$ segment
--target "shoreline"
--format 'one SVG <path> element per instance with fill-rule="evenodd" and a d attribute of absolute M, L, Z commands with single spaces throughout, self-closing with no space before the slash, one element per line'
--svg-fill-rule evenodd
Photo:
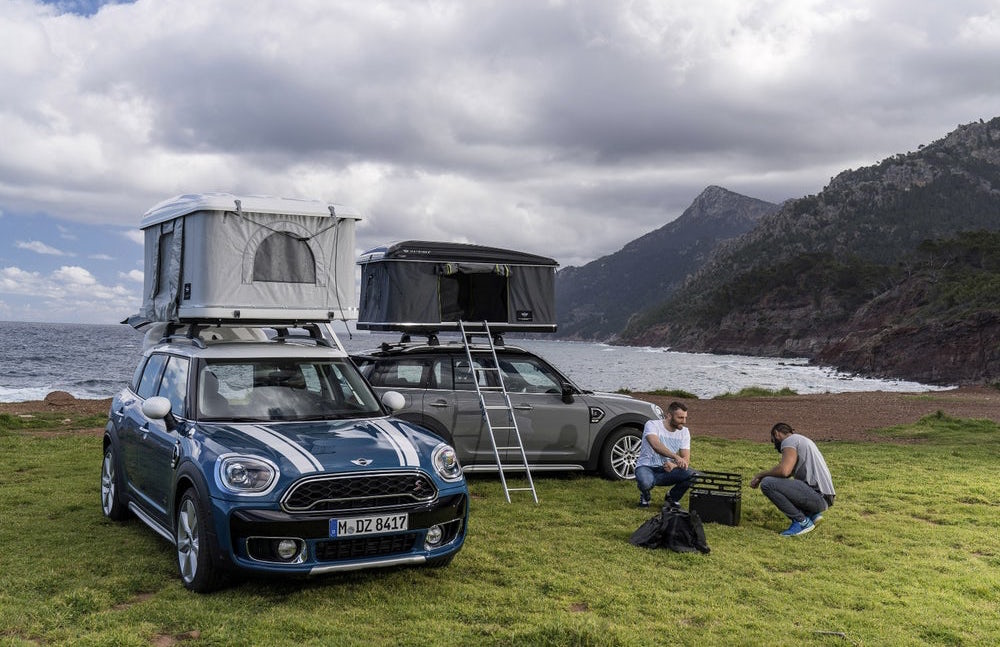
<path fill-rule="evenodd" d="M 777 422 L 785 422 L 815 441 L 887 441 L 885 437 L 871 432 L 877 429 L 913 423 L 925 416 L 939 411 L 953 418 L 988 419 L 1000 425 L 1000 389 L 983 386 L 967 386 L 946 390 L 920 391 L 866 391 L 778 396 L 732 397 L 705 399 L 686 399 L 635 392 L 632 396 L 656 404 L 664 409 L 676 399 L 689 407 L 689 426 L 693 438 L 707 437 L 768 442 L 770 428 Z M 112 398 L 92 400 L 78 399 L 66 392 L 53 391 L 44 400 L 0 403 L 0 414 L 23 415 L 58 413 L 81 415 L 108 415 Z"/>

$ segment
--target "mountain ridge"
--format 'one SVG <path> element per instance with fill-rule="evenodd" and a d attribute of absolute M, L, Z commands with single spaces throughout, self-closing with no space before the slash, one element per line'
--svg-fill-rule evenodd
<path fill-rule="evenodd" d="M 749 231 L 765 215 L 777 209 L 778 205 L 738 194 L 713 184 L 706 188 L 678 218 L 626 244 L 619 250 L 579 267 L 571 266 L 563 268 L 556 274 L 556 305 L 559 316 L 559 339 L 607 341 L 619 334 L 633 314 L 664 301 L 678 288 L 691 272 L 706 262 L 719 243 Z"/>
<path fill-rule="evenodd" d="M 892 156 L 877 164 L 839 173 L 821 193 L 787 201 L 739 237 L 720 240 L 713 253 L 660 305 L 634 313 L 618 339 L 619 343 L 672 347 L 679 350 L 773 356 L 803 356 L 849 371 L 935 383 L 980 382 L 1000 378 L 1000 349 L 987 341 L 1000 332 L 1000 286 L 997 281 L 1000 259 L 1000 201 L 1000 118 L 965 125 L 917 151 Z M 964 298 L 976 306 L 961 307 Z"/>

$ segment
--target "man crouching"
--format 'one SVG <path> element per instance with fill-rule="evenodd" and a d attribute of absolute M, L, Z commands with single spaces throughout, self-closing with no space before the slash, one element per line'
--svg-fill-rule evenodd
<path fill-rule="evenodd" d="M 832 506 L 835 495 L 831 474 L 821 453 L 813 441 L 798 433 L 787 423 L 776 423 L 770 432 L 772 444 L 781 455 L 780 462 L 769 470 L 763 471 L 754 476 L 749 483 L 751 488 L 760 487 L 761 492 L 784 514 L 791 520 L 791 525 L 780 535 L 795 536 L 811 532 L 822 518 L 822 512 Z"/>
<path fill-rule="evenodd" d="M 639 507 L 648 507 L 651 500 L 651 489 L 656 485 L 673 485 L 666 495 L 665 506 L 678 507 L 681 498 L 694 482 L 697 472 L 690 468 L 690 433 L 685 425 L 687 418 L 687 406 L 678 402 L 673 402 L 669 406 L 663 420 L 650 420 L 645 423 L 640 450 L 635 469 L 635 480 L 640 493 Z"/>

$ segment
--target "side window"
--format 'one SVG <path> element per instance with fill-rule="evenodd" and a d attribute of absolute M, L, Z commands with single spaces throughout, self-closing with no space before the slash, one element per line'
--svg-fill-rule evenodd
<path fill-rule="evenodd" d="M 167 359 L 166 355 L 155 354 L 148 359 L 145 365 L 142 376 L 136 389 L 136 393 L 142 398 L 145 399 L 156 395 L 159 385 L 162 372 Z"/>
<path fill-rule="evenodd" d="M 370 377 L 373 384 L 389 388 L 417 388 L 426 387 L 430 371 L 427 360 L 416 358 L 399 358 L 401 359 L 380 362 L 377 368 Z"/>
<path fill-rule="evenodd" d="M 454 390 L 475 390 L 476 386 L 473 383 L 473 372 L 470 368 L 468 358 L 457 356 L 453 358 L 454 366 Z M 489 371 L 475 371 L 480 387 L 490 386 L 493 381 Z M 473 360 L 475 369 L 482 368 L 486 365 L 475 357 Z"/>
<path fill-rule="evenodd" d="M 431 388 L 450 390 L 454 389 L 453 382 L 453 372 L 451 359 L 446 357 L 438 357 L 433 360 L 431 374 L 431 382 L 428 386 Z"/>
<path fill-rule="evenodd" d="M 185 408 L 187 385 L 188 367 L 189 363 L 187 359 L 178 357 L 170 357 L 167 363 L 158 394 L 171 401 L 171 411 L 175 416 L 186 417 Z"/>
<path fill-rule="evenodd" d="M 558 377 L 549 367 L 535 358 L 527 356 L 502 357 L 500 363 L 504 376 L 505 383 L 510 390 L 533 393 L 559 392 L 561 388 Z"/>
<path fill-rule="evenodd" d="M 145 362 L 139 362 L 139 363 L 133 375 L 129 384 L 130 388 L 135 392 L 138 392 L 139 386 L 145 367 Z"/>

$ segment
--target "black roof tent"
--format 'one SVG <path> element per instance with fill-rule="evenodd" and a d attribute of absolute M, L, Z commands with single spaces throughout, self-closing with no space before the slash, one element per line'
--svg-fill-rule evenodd
<path fill-rule="evenodd" d="M 403 241 L 364 252 L 357 261 L 362 268 L 360 306 L 357 328 L 363 330 L 435 333 L 439 331 L 459 329 L 459 322 L 479 324 L 485 321 L 493 331 L 555 332 L 556 328 L 554 297 L 555 271 L 559 264 L 550 258 L 513 250 L 459 243 L 424 241 Z"/>

